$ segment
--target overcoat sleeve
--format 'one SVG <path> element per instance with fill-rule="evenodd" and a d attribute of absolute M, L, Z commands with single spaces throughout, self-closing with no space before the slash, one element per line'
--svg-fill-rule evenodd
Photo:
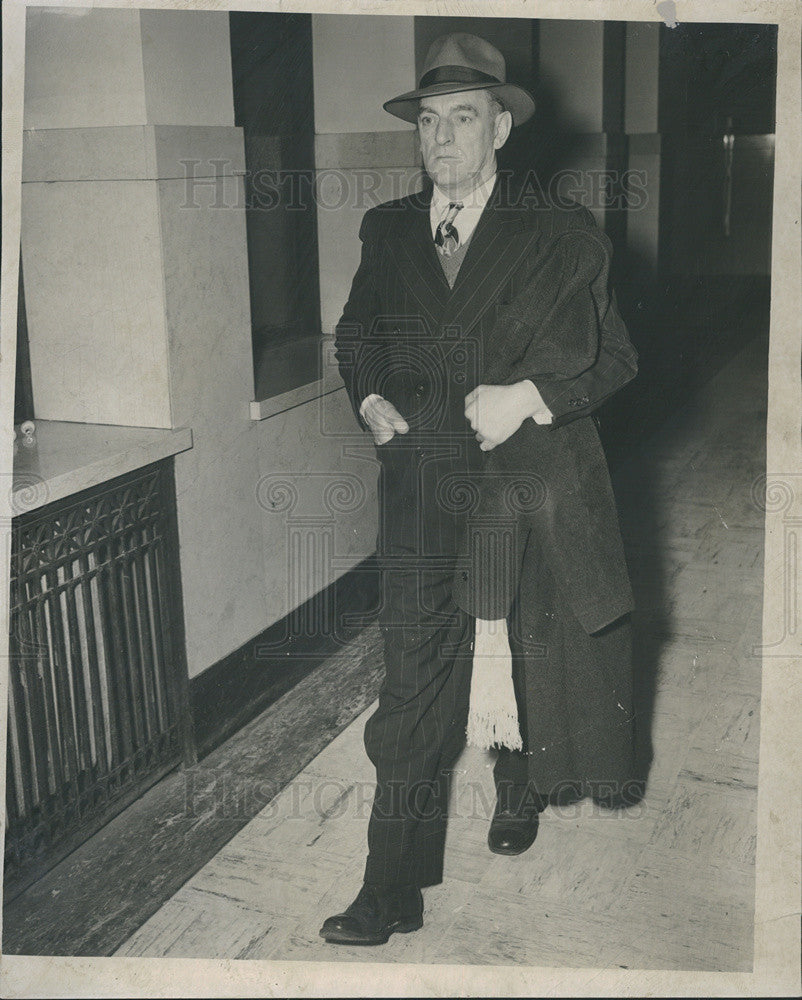
<path fill-rule="evenodd" d="M 482 374 L 482 381 L 487 384 L 511 384 L 526 378 L 534 380 L 553 403 L 566 388 L 591 371 L 599 362 L 602 334 L 599 310 L 600 290 L 606 282 L 608 263 L 604 245 L 595 235 L 582 230 L 571 229 L 555 236 L 542 248 L 522 290 L 499 314 L 489 338 L 493 353 Z"/>
<path fill-rule="evenodd" d="M 560 268 L 553 313 L 542 321 L 543 330 L 560 329 L 566 335 L 571 330 L 570 311 L 579 309 L 587 318 L 582 345 L 586 364 L 547 372 L 540 367 L 538 357 L 524 357 L 508 377 L 509 382 L 532 379 L 553 416 L 552 430 L 578 417 L 588 415 L 636 376 L 638 355 L 618 310 L 614 293 L 610 288 L 610 271 L 612 260 L 612 245 L 608 237 L 597 225 L 590 212 L 583 208 L 571 214 L 571 227 L 553 238 L 549 249 L 557 251 L 553 263 Z M 583 286 L 585 290 L 576 296 L 570 295 L 572 289 Z M 578 356 L 571 352 L 566 359 L 574 361 Z"/>

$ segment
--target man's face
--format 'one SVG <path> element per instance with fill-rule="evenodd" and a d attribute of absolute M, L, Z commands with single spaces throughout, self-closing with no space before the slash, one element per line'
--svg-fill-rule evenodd
<path fill-rule="evenodd" d="M 464 197 L 492 174 L 495 167 L 495 151 L 503 146 L 509 134 L 512 122 L 510 112 L 495 113 L 497 106 L 491 102 L 488 91 L 476 90 L 421 98 L 418 120 L 418 130 L 425 169 L 436 184 L 452 198 Z"/>

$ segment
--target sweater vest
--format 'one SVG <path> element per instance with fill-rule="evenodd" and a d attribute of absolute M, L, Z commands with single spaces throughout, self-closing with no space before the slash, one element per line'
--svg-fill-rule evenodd
<path fill-rule="evenodd" d="M 446 256 L 438 251 L 438 257 L 445 276 L 451 288 L 453 288 L 456 278 L 467 251 L 470 240 L 460 245 L 450 256 Z"/>

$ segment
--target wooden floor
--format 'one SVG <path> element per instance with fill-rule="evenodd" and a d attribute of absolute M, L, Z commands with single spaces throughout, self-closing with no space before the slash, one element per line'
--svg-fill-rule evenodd
<path fill-rule="evenodd" d="M 425 927 L 421 932 L 393 936 L 385 946 L 363 949 L 328 945 L 317 936 L 322 919 L 349 904 L 361 882 L 373 774 L 361 741 L 368 708 L 115 952 L 119 955 L 337 961 L 510 964 L 737 971 L 751 969 L 760 675 L 763 521 L 752 487 L 765 467 L 766 341 L 762 336 L 748 346 L 617 473 L 616 488 L 637 601 L 638 669 L 637 701 L 643 755 L 652 759 L 644 802 L 622 812 L 608 812 L 588 802 L 545 811 L 534 848 L 516 859 L 490 854 L 485 841 L 493 801 L 492 754 L 469 750 L 459 760 L 443 885 L 425 890 Z"/>

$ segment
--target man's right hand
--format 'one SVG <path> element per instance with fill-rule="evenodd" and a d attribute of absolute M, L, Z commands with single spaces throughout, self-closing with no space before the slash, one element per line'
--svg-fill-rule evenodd
<path fill-rule="evenodd" d="M 409 426 L 393 404 L 379 395 L 374 393 L 365 398 L 360 407 L 360 414 L 372 431 L 375 443 L 379 445 L 385 444 L 392 439 L 396 432 L 404 434 L 408 432 Z"/>

